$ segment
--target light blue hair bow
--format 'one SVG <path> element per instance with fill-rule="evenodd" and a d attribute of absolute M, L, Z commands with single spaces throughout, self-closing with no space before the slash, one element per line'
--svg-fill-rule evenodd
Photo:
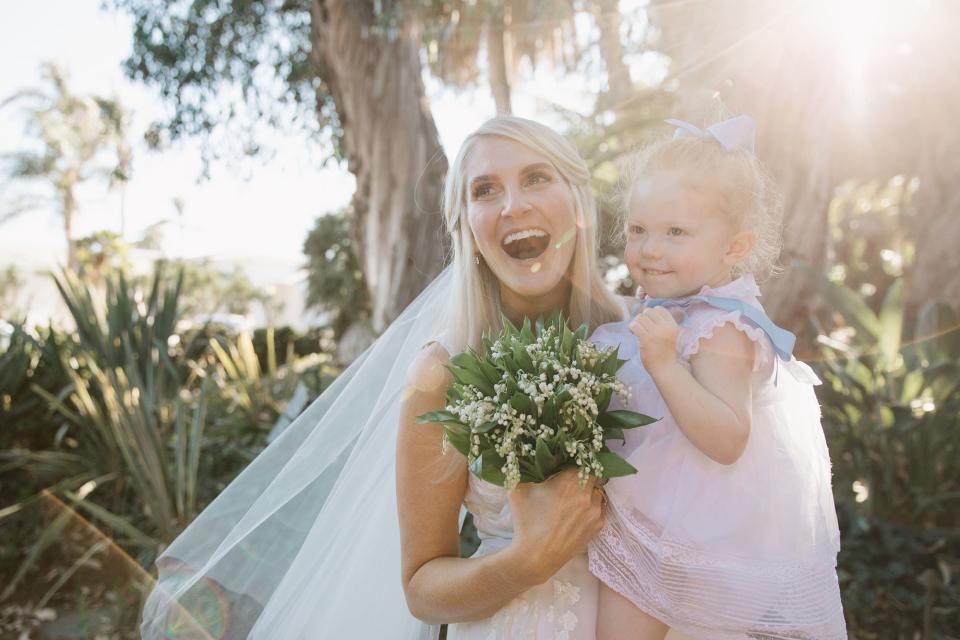
<path fill-rule="evenodd" d="M 714 138 L 727 150 L 742 149 L 753 152 L 755 147 L 756 129 L 755 121 L 749 115 L 741 115 L 715 124 L 705 129 L 701 129 L 690 123 L 677 119 L 669 119 L 664 122 L 676 127 L 674 139 L 691 136 L 703 138 Z"/>

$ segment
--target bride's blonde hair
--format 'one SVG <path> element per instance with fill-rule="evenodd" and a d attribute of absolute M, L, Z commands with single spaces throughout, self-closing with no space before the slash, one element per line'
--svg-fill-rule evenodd
<path fill-rule="evenodd" d="M 622 319 L 623 312 L 613 295 L 605 286 L 598 270 L 596 257 L 597 219 L 595 200 L 589 184 L 589 171 L 584 161 L 571 143 L 547 126 L 526 119 L 510 116 L 498 116 L 487 121 L 465 140 L 446 177 L 443 198 L 444 220 L 452 241 L 452 267 L 455 284 L 447 321 L 447 329 L 451 347 L 459 349 L 467 347 L 480 348 L 482 333 L 487 330 L 498 331 L 501 327 L 501 305 L 498 279 L 484 263 L 476 264 L 474 257 L 477 252 L 472 232 L 466 219 L 467 197 L 465 167 L 466 161 L 479 139 L 486 136 L 498 136 L 515 141 L 542 155 L 552 163 L 571 190 L 578 223 L 573 256 L 567 274 L 572 286 L 570 298 L 565 313 L 572 328 L 586 323 L 592 330 L 601 324 Z"/>

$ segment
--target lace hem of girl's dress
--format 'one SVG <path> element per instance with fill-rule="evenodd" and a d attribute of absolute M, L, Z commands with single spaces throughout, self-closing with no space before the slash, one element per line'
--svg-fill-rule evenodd
<path fill-rule="evenodd" d="M 609 587 L 627 598 L 641 610 L 677 630 L 696 638 L 715 640 L 843 640 L 847 638 L 832 550 L 813 563 L 758 563 L 735 557 L 721 557 L 657 535 L 639 518 L 621 512 L 611 502 L 604 528 L 589 545 L 589 570 Z"/>

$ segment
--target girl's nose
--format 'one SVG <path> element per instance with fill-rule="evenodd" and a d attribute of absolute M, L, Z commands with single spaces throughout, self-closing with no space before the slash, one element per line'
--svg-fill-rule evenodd
<path fill-rule="evenodd" d="M 660 248 L 658 243 L 648 234 L 648 237 L 643 240 L 640 247 L 641 254 L 646 257 L 660 257 Z"/>

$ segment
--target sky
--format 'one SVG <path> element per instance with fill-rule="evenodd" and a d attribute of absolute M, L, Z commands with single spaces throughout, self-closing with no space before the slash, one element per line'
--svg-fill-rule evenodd
<path fill-rule="evenodd" d="M 134 143 L 133 176 L 125 191 L 126 239 L 138 240 L 147 227 L 165 220 L 164 249 L 170 256 L 209 256 L 230 260 L 260 258 L 288 265 L 291 279 L 302 262 L 301 246 L 316 217 L 348 204 L 354 188 L 354 177 L 342 167 L 317 168 L 317 152 L 310 153 L 306 141 L 292 133 L 278 138 L 276 154 L 267 162 L 257 163 L 242 177 L 233 166 L 214 164 L 210 180 L 198 181 L 201 169 L 199 141 L 187 140 L 162 153 L 148 150 L 141 137 L 148 124 L 165 113 L 166 108 L 151 89 L 124 79 L 120 65 L 131 48 L 131 21 L 125 13 L 103 11 L 98 0 L 0 0 L 0 100 L 26 87 L 40 85 L 39 65 L 48 60 L 60 63 L 68 72 L 75 92 L 115 96 L 133 113 L 132 139 Z M 28 266 L 50 266 L 65 259 L 65 243 L 57 211 L 52 205 L 0 225 L 0 264 L 12 262 Z M 445 89 L 436 81 L 426 77 L 428 95 L 444 149 L 452 157 L 465 136 L 495 112 L 486 86 L 460 93 Z M 542 117 L 544 104 L 553 101 L 582 111 L 598 89 L 596 79 L 542 75 L 514 89 L 516 115 Z M 74 228 L 77 237 L 102 229 L 121 231 L 121 194 L 109 192 L 102 182 L 84 185 L 78 193 L 80 211 Z M 9 105 L 0 111 L 0 155 L 28 146 L 22 113 Z M 184 217 L 178 221 L 174 198 L 184 201 Z"/>

